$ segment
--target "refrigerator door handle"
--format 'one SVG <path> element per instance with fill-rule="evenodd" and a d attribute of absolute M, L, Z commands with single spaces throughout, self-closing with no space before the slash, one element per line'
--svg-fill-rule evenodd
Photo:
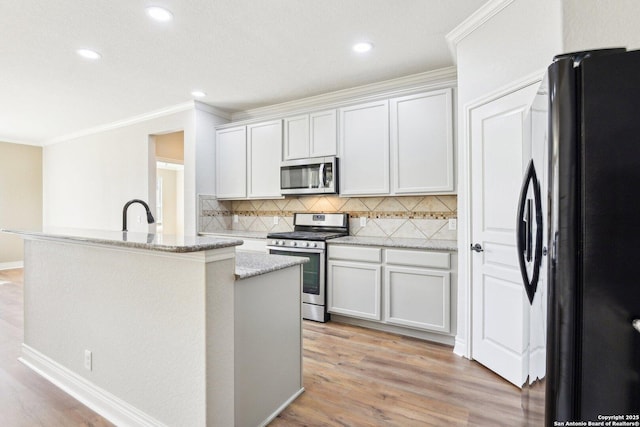
<path fill-rule="evenodd" d="M 522 187 L 519 201 L 517 223 L 517 234 L 516 232 L 518 259 L 522 278 L 528 300 L 532 303 L 536 292 L 542 258 L 542 214 L 541 210 L 542 206 L 539 184 L 533 161 L 532 159 L 528 165 Z M 530 185 L 534 196 L 535 217 L 536 225 L 535 248 L 533 247 L 531 204 L 527 196 Z M 531 278 L 529 278 L 526 263 L 531 261 L 531 254 L 533 249 L 533 265 Z"/>
<path fill-rule="evenodd" d="M 531 262 L 532 258 L 532 212 L 531 199 L 527 199 L 526 203 L 525 220 L 526 224 L 525 257 L 527 262 Z"/>

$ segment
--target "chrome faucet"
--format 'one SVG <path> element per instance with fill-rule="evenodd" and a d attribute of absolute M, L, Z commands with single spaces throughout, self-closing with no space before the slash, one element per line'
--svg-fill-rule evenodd
<path fill-rule="evenodd" d="M 123 212 L 122 231 L 127 231 L 127 211 L 129 206 L 134 203 L 140 203 L 144 207 L 146 211 L 148 224 L 151 224 L 155 222 L 154 218 L 147 203 L 142 200 L 138 199 L 132 199 L 125 204 L 123 208 Z"/>

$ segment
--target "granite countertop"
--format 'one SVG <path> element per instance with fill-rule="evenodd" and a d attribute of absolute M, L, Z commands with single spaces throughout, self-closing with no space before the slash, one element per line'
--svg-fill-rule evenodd
<path fill-rule="evenodd" d="M 348 236 L 328 240 L 327 244 L 331 244 L 369 246 L 375 246 L 399 248 L 418 249 L 436 250 L 457 251 L 457 241 L 453 240 L 435 240 L 412 238 L 367 237 Z"/>
<path fill-rule="evenodd" d="M 237 239 L 217 238 L 209 236 L 188 236 L 135 232 L 63 228 L 46 228 L 42 231 L 33 231 L 4 229 L 0 231 L 20 235 L 24 237 L 31 237 L 72 241 L 82 243 L 91 243 L 151 250 L 157 251 L 181 253 L 195 252 L 241 245 L 243 241 Z"/>
<path fill-rule="evenodd" d="M 209 235 L 222 236 L 226 236 L 238 238 L 247 238 L 266 239 L 267 233 L 266 231 L 254 231 L 232 230 L 218 230 L 214 232 L 201 232 L 198 234 L 204 236 Z"/>
<path fill-rule="evenodd" d="M 308 262 L 308 258 L 293 256 L 273 255 L 260 253 L 244 252 L 236 251 L 236 279 L 243 279 L 275 271 L 296 265 Z"/>

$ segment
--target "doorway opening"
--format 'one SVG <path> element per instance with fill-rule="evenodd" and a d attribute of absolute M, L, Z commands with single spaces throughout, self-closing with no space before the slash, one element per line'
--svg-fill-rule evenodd
<path fill-rule="evenodd" d="M 184 235 L 184 131 L 179 131 L 160 135 L 154 135 L 155 143 L 156 187 L 156 229 L 157 233 Z"/>

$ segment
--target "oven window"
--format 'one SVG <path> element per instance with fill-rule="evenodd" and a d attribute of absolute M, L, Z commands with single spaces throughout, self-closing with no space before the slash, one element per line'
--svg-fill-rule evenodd
<path fill-rule="evenodd" d="M 291 252 L 283 250 L 277 250 L 271 249 L 269 254 L 304 257 L 310 260 L 308 263 L 303 264 L 303 292 L 309 294 L 320 295 L 320 276 L 321 254 L 315 253 L 311 253 Z"/>

